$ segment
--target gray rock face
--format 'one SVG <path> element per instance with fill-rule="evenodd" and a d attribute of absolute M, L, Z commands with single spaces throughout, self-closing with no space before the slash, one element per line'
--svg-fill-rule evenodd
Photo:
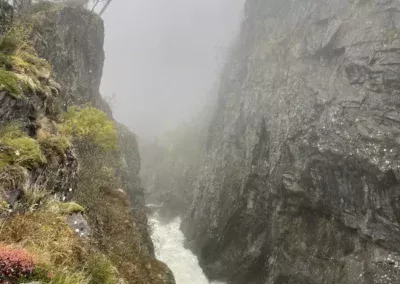
<path fill-rule="evenodd" d="M 196 198 L 182 226 L 191 247 L 198 255 L 202 266 L 210 277 L 224 279 L 233 283 L 400 283 L 400 182 L 400 90 L 400 1 L 338 0 L 247 0 L 246 15 L 239 41 L 225 70 L 219 97 L 219 104 L 210 128 L 207 144 L 207 156 L 196 187 Z"/>
<path fill-rule="evenodd" d="M 37 35 L 34 40 L 36 48 L 40 56 L 47 59 L 51 63 L 54 68 L 54 74 L 57 80 L 63 87 L 60 94 L 66 107 L 72 105 L 78 105 L 90 102 L 111 115 L 110 107 L 104 102 L 99 93 L 104 57 L 103 45 L 104 39 L 104 27 L 102 19 L 94 14 L 78 8 L 65 7 L 59 10 L 50 10 L 43 13 L 42 21 L 41 25 L 36 27 L 37 31 Z"/>
<path fill-rule="evenodd" d="M 91 234 L 91 230 L 86 220 L 82 214 L 80 213 L 76 213 L 69 215 L 67 218 L 67 222 L 69 226 L 79 237 L 84 238 L 88 238 Z"/>

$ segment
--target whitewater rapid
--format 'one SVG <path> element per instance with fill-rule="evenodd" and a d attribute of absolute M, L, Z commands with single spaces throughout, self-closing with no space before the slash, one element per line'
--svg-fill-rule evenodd
<path fill-rule="evenodd" d="M 224 284 L 219 282 L 210 282 L 204 274 L 200 266 L 199 265 L 197 257 L 189 250 L 184 248 L 184 241 L 185 239 L 183 233 L 179 230 L 181 219 L 178 217 L 168 223 L 163 223 L 159 221 L 156 214 L 155 214 L 149 218 L 150 225 L 152 228 L 152 238 L 154 245 L 157 259 L 167 264 L 175 276 L 176 284 Z"/>

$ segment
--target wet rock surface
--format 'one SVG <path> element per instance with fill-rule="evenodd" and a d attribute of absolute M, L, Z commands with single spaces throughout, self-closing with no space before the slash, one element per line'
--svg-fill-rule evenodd
<path fill-rule="evenodd" d="M 182 225 L 190 247 L 196 252 L 205 271 L 212 278 L 226 279 L 230 283 L 400 283 L 399 253 L 400 241 L 400 163 L 400 104 L 398 87 L 400 83 L 400 3 L 396 1 L 299 1 L 251 0 L 246 2 L 246 16 L 240 37 L 224 73 L 219 96 L 219 103 L 208 134 L 206 159 L 196 186 L 196 198 Z"/>
<path fill-rule="evenodd" d="M 78 235 L 82 238 L 86 238 L 90 236 L 91 234 L 91 230 L 86 220 L 82 214 L 80 213 L 76 213 L 69 215 L 67 218 L 67 222 L 70 228 Z"/>
<path fill-rule="evenodd" d="M 64 104 L 64 108 L 73 105 L 79 105 L 89 103 L 89 102 L 111 115 L 111 111 L 108 105 L 100 95 L 99 90 L 105 56 L 102 48 L 104 41 L 104 25 L 101 19 L 94 14 L 79 8 L 67 7 L 61 9 L 45 11 L 41 24 L 36 26 L 37 34 L 34 38 L 35 46 L 40 56 L 47 59 L 51 63 L 54 68 L 54 73 L 57 80 L 63 87 L 60 93 Z"/>

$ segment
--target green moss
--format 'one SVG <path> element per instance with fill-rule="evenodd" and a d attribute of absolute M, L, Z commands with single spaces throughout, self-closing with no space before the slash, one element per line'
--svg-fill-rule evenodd
<path fill-rule="evenodd" d="M 21 131 L 17 125 L 9 125 L 4 128 L 0 133 L 0 145 L 2 149 L 0 153 L 0 167 L 4 166 L 8 164 L 15 165 L 20 165 L 27 168 L 32 168 L 47 161 L 41 151 L 40 145 L 37 141 Z"/>
<path fill-rule="evenodd" d="M 32 25 L 22 22 L 17 24 L 11 29 L 0 40 L 0 90 L 6 90 L 12 96 L 16 98 L 20 97 L 22 92 L 38 92 L 44 94 L 51 94 L 51 90 L 41 83 L 41 78 L 49 78 L 51 73 L 51 67 L 48 61 L 39 57 L 29 41 L 29 37 L 32 32 Z"/>
<path fill-rule="evenodd" d="M 93 107 L 86 107 L 82 108 L 76 107 L 70 107 L 64 116 L 64 120 L 60 127 L 61 132 L 66 135 L 71 137 L 72 141 L 87 143 L 96 145 L 104 150 L 113 150 L 117 149 L 117 133 L 115 125 L 113 121 L 109 119 L 105 113 Z"/>
<path fill-rule="evenodd" d="M 29 37 L 32 32 L 32 26 L 28 24 L 24 24 L 20 23 L 15 25 L 0 39 L 0 50 L 2 53 L 11 54 L 15 52 L 20 48 L 27 42 Z"/>
<path fill-rule="evenodd" d="M 85 211 L 83 207 L 80 205 L 74 202 L 71 202 L 65 203 L 60 202 L 57 204 L 59 213 L 64 215 L 68 215 L 76 213 L 82 213 Z"/>
<path fill-rule="evenodd" d="M 27 49 L 26 49 L 18 53 L 18 54 L 20 57 L 22 59 L 26 62 L 38 68 L 40 68 L 44 69 L 49 72 L 50 72 L 51 68 L 51 66 L 48 61 L 42 58 L 39 58 L 36 53 L 37 52 Z"/>
<path fill-rule="evenodd" d="M 0 54 L 0 68 L 3 69 L 7 70 L 11 70 L 13 66 L 12 58 L 8 55 L 4 54 Z"/>
<path fill-rule="evenodd" d="M 6 91 L 7 94 L 17 99 L 23 98 L 27 100 L 33 95 L 43 95 L 46 101 L 47 111 L 55 112 L 55 107 L 52 103 L 52 96 L 57 94 L 57 91 L 53 93 L 49 83 L 45 83 L 50 77 L 52 68 L 48 61 L 39 57 L 35 50 L 28 40 L 33 28 L 31 24 L 27 24 L 25 19 L 23 24 L 22 22 L 17 24 L 0 39 L 0 91 Z"/>
<path fill-rule="evenodd" d="M 3 201 L 0 197 L 0 213 L 7 211 L 10 209 L 10 206 L 8 202 L 4 200 Z"/>
<path fill-rule="evenodd" d="M 49 64 L 46 60 L 38 58 L 36 54 L 31 54 L 24 51 L 20 51 L 13 55 L 8 55 L 4 54 L 0 55 L 0 90 L 6 90 L 12 97 L 19 98 L 23 92 L 39 92 L 45 94 L 51 94 L 51 91 L 49 87 L 42 84 L 39 79 L 42 78 L 49 78 L 51 68 Z"/>
<path fill-rule="evenodd" d="M 45 163 L 44 155 L 43 157 L 40 147 L 37 142 L 37 141 L 27 136 L 24 136 L 10 140 L 3 142 L 15 150 L 15 154 L 13 158 L 14 162 L 18 164 L 22 164 L 27 166 L 31 166 L 35 164 Z"/>
<path fill-rule="evenodd" d="M 70 146 L 70 143 L 66 137 L 61 135 L 48 135 L 50 136 L 39 139 L 39 142 L 44 152 L 48 152 L 50 155 L 55 154 L 64 157 L 66 152 Z"/>
<path fill-rule="evenodd" d="M 19 97 L 21 93 L 21 89 L 19 86 L 18 82 L 18 78 L 13 72 L 7 71 L 0 69 L 0 90 L 2 91 L 6 91 L 11 95 L 15 97 Z"/>
<path fill-rule="evenodd" d="M 116 273 L 116 269 L 108 259 L 104 256 L 96 256 L 89 260 L 87 269 L 89 276 L 90 274 L 90 279 L 89 284 L 96 284 L 100 283 L 105 284 L 114 284 L 118 283 L 118 281 Z"/>

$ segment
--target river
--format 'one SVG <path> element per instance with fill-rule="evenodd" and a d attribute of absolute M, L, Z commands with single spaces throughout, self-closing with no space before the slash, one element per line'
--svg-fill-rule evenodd
<path fill-rule="evenodd" d="M 189 250 L 183 247 L 185 238 L 182 232 L 179 230 L 181 219 L 178 217 L 168 223 L 165 223 L 158 221 L 157 213 L 148 219 L 152 228 L 152 238 L 155 248 L 157 259 L 167 264 L 175 276 L 176 284 L 224 284 L 220 282 L 210 282 L 204 274 L 200 266 L 199 265 L 197 257 Z"/>

